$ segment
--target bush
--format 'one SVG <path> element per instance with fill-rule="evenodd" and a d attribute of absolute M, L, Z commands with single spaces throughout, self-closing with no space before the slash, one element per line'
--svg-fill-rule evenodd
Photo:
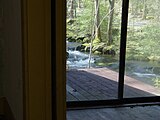
<path fill-rule="evenodd" d="M 154 83 L 155 87 L 160 88 L 160 77 L 155 77 L 157 78 L 152 79 Z"/>

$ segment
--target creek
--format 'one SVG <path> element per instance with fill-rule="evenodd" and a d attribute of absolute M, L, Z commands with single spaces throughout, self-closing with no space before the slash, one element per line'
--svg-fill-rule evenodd
<path fill-rule="evenodd" d="M 125 70 L 125 74 L 138 80 L 140 80 L 151 85 L 153 85 L 155 84 L 154 79 L 156 78 L 160 78 L 160 62 L 152 61 L 142 61 L 128 60 L 126 61 Z M 67 63 L 69 67 L 69 69 L 87 68 L 88 68 L 89 64 L 89 54 L 87 53 L 82 53 L 82 52 L 71 49 L 68 49 L 69 57 L 67 60 Z M 91 60 L 91 67 L 94 68 L 106 67 L 113 70 L 118 72 L 119 70 L 119 62 L 118 58 L 104 55 L 92 55 Z"/>

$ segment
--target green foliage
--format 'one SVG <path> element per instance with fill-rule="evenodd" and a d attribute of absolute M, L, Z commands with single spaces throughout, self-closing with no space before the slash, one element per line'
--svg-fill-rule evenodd
<path fill-rule="evenodd" d="M 90 41 L 90 39 L 88 38 L 84 38 L 83 41 L 83 43 L 89 43 Z"/>
<path fill-rule="evenodd" d="M 138 60 L 159 60 L 160 62 L 160 49 L 159 51 L 160 43 L 160 39 L 159 41 L 160 35 L 160 23 L 158 19 L 160 15 L 159 9 L 160 7 L 159 0 L 155 0 L 156 2 L 151 1 L 153 0 L 146 0 L 147 13 L 146 20 L 147 21 L 143 21 L 147 23 L 145 26 L 128 26 L 127 47 L 127 53 L 126 55 L 127 59 Z M 103 52 L 107 51 L 108 50 L 113 50 L 118 54 L 119 54 L 120 44 L 119 46 L 120 41 L 121 19 L 121 8 L 122 4 L 120 0 L 116 0 L 115 4 L 113 21 L 112 32 L 113 42 L 111 46 L 107 46 L 108 37 L 107 36 L 108 21 L 109 2 L 107 1 L 99 1 L 100 13 L 100 26 L 102 43 L 97 37 L 93 41 L 93 48 L 94 50 L 101 49 L 102 46 L 103 48 Z M 72 40 L 76 42 L 80 42 L 84 44 L 86 51 L 89 47 L 89 43 L 91 42 L 91 38 L 87 37 L 84 38 L 83 41 L 77 38 L 83 37 L 87 34 L 92 34 L 93 30 L 94 18 L 94 1 L 88 0 L 82 0 L 81 8 L 77 9 L 77 17 L 71 20 L 67 19 L 66 24 L 67 22 L 67 38 L 72 38 Z M 132 16 L 136 24 L 136 19 L 137 21 L 141 21 L 143 22 L 141 19 L 144 7 L 144 2 L 142 1 L 136 0 L 132 0 L 130 1 L 130 5 L 129 14 L 133 15 Z"/>
<path fill-rule="evenodd" d="M 139 43 L 140 45 L 140 47 L 141 45 L 143 49 L 142 49 L 144 53 L 144 55 L 148 56 L 149 59 L 153 58 L 157 58 L 155 57 L 160 56 L 159 45 L 160 47 L 160 39 L 159 41 L 160 35 L 160 28 L 159 30 L 160 24 L 154 24 L 149 26 L 148 26 L 143 29 L 142 31 L 144 32 L 144 36 Z"/>
<path fill-rule="evenodd" d="M 131 29 L 128 33 L 127 50 L 127 57 L 128 59 L 145 60 L 160 60 L 160 53 L 159 49 L 160 45 L 160 39 L 159 41 L 160 35 L 160 28 L 159 30 L 160 24 L 156 23 L 158 24 L 151 24 L 144 27 L 139 31 L 133 32 Z"/>
<path fill-rule="evenodd" d="M 90 44 L 88 43 L 83 43 L 85 44 L 81 44 L 86 47 L 90 47 Z"/>
<path fill-rule="evenodd" d="M 98 51 L 95 51 L 94 54 L 99 55 L 103 54 L 102 53 Z"/>
<path fill-rule="evenodd" d="M 66 33 L 67 31 L 67 37 L 72 37 L 76 38 L 80 36 L 84 36 L 86 34 L 92 34 L 93 30 L 93 26 L 95 21 L 94 14 L 94 1 L 88 0 L 82 0 L 82 5 L 83 5 L 79 10 L 77 7 L 76 11 L 77 15 L 75 19 L 74 17 L 74 20 L 69 20 L 68 18 L 66 22 L 67 24 L 67 28 Z M 107 42 L 107 31 L 108 27 L 109 5 L 109 1 L 99 1 L 100 17 L 100 23 L 101 37 L 102 41 Z M 113 22 L 113 26 L 118 27 L 120 26 L 121 18 L 120 10 L 121 6 L 118 4 L 120 3 L 119 0 L 115 3 L 116 8 L 114 9 L 115 13 Z M 116 31 L 116 27 L 113 31 L 113 37 L 116 38 L 118 31 Z M 66 8 L 69 9 L 69 8 L 70 7 Z M 69 13 L 69 10 L 68 11 Z"/>
<path fill-rule="evenodd" d="M 154 82 L 155 87 L 160 88 L 160 77 L 157 77 L 151 80 Z"/>
<path fill-rule="evenodd" d="M 99 44 L 101 42 L 99 38 L 95 38 L 93 41 L 93 45 L 95 46 Z"/>
<path fill-rule="evenodd" d="M 91 0 L 88 4 L 88 1 L 86 1 L 85 0 L 84 5 L 81 9 L 77 9 L 77 16 L 78 17 L 74 18 L 74 23 L 73 21 L 71 25 L 68 21 L 69 21 L 67 18 L 67 28 L 66 33 L 67 31 L 67 37 L 75 36 L 76 37 L 81 37 L 85 35 L 86 34 L 90 33 L 91 29 L 91 21 L 92 23 L 91 19 L 92 7 Z"/>

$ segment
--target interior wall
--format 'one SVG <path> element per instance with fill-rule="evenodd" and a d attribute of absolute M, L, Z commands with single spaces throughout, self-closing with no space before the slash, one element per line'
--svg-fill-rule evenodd
<path fill-rule="evenodd" d="M 1 81 L 3 81 L 3 94 L 6 98 L 9 104 L 14 115 L 16 120 L 23 120 L 23 99 L 22 94 L 23 96 L 23 91 L 22 84 L 23 86 L 22 79 L 22 54 L 21 27 L 21 0 L 1 0 L 2 3 L 1 4 L 3 11 L 3 31 L 2 47 L 3 55 L 2 57 L 1 78 L 2 76 Z"/>
<path fill-rule="evenodd" d="M 2 1 L 0 0 L 0 97 L 4 96 L 3 95 L 3 81 L 1 80 L 2 72 L 2 46 L 3 42 L 2 44 L 3 38 L 3 23 L 2 10 Z"/>

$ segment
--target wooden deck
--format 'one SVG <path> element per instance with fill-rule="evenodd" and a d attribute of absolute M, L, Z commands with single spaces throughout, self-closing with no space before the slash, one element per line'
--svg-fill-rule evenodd
<path fill-rule="evenodd" d="M 68 70 L 67 73 L 67 83 L 66 87 L 67 95 L 67 101 L 74 101 L 101 100 L 116 99 L 118 95 L 117 96 L 118 90 L 118 73 L 109 69 L 105 68 L 93 68 L 91 69 L 86 69 Z M 160 96 L 160 89 L 159 89 L 147 84 L 140 81 L 127 76 L 125 76 L 125 82 L 124 97 L 128 98 L 129 97 L 133 97 Z"/>
<path fill-rule="evenodd" d="M 95 109 L 77 110 L 67 111 L 67 120 L 159 120 L 160 118 L 160 106 L 156 105 L 154 106 L 149 106 L 141 107 L 143 106 L 129 107 L 111 108 Z"/>

